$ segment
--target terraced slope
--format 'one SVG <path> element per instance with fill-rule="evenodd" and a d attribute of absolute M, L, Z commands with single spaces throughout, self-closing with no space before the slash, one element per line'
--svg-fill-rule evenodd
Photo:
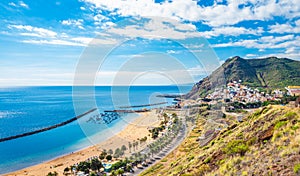
<path fill-rule="evenodd" d="M 232 124 L 227 128 L 222 130 L 208 145 L 201 147 L 199 143 L 196 139 L 201 136 L 206 124 L 204 118 L 200 117 L 197 121 L 197 125 L 188 137 L 178 148 L 165 158 L 155 165 L 147 170 L 142 175 L 186 175 L 269 175 L 300 175 L 300 109 L 277 106 L 269 106 L 255 112 L 247 117 L 244 122 L 240 123 L 237 122 Z"/>

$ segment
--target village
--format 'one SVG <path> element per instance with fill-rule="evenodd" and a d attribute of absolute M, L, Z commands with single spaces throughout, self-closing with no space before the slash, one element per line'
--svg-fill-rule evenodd
<path fill-rule="evenodd" d="M 300 96 L 300 86 L 289 86 L 285 88 L 285 90 L 276 89 L 272 91 L 268 90 L 268 91 L 262 89 L 256 88 L 252 88 L 248 86 L 242 84 L 242 80 L 237 80 L 239 81 L 234 81 L 230 82 L 222 88 L 217 88 L 211 93 L 210 93 L 203 98 L 200 98 L 196 100 L 188 100 L 178 106 L 183 106 L 187 107 L 195 105 L 200 104 L 206 103 L 210 105 L 215 105 L 222 102 L 225 107 L 226 105 L 226 110 L 233 111 L 236 107 L 233 106 L 233 103 L 238 104 L 243 106 L 238 108 L 248 109 L 249 108 L 257 108 L 263 105 L 272 104 L 283 104 L 287 103 L 282 101 L 285 97 L 289 97 L 288 101 L 289 105 L 293 106 L 299 106 L 299 100 L 297 101 L 296 97 Z"/>

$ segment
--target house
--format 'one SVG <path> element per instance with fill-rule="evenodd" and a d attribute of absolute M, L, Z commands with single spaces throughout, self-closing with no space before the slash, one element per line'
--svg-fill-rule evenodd
<path fill-rule="evenodd" d="M 300 86 L 289 86 L 284 89 L 288 90 L 288 94 L 292 96 L 300 96 Z"/>

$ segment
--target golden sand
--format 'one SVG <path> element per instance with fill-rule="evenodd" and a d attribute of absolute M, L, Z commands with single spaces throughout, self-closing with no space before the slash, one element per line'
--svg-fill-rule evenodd
<path fill-rule="evenodd" d="M 117 148 L 121 148 L 122 145 L 124 145 L 128 148 L 128 143 L 143 137 L 147 136 L 148 141 L 137 148 L 140 150 L 147 145 L 147 143 L 151 142 L 148 130 L 149 127 L 158 126 L 159 122 L 158 116 L 155 112 L 155 109 L 149 112 L 141 113 L 139 117 L 131 123 L 123 130 L 109 139 L 98 144 L 87 148 L 55 159 L 50 161 L 29 167 L 21 170 L 6 174 L 8 176 L 20 176 L 24 175 L 31 176 L 41 176 L 46 175 L 50 172 L 56 171 L 59 175 L 63 175 L 63 171 L 65 168 L 94 156 L 99 156 L 103 149 L 112 149 L 113 151 Z M 130 156 L 129 150 L 125 151 L 125 155 Z"/>

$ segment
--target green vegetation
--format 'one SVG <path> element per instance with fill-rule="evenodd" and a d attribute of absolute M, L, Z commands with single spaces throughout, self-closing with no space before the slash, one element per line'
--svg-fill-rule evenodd
<path fill-rule="evenodd" d="M 300 163 L 299 163 L 295 165 L 294 168 L 294 172 L 298 174 L 299 172 L 300 174 Z"/>
<path fill-rule="evenodd" d="M 114 170 L 116 170 L 122 167 L 125 167 L 128 163 L 128 162 L 121 160 L 113 164 L 111 169 Z"/>
<path fill-rule="evenodd" d="M 158 127 L 154 127 L 154 128 L 148 131 L 151 133 L 151 137 L 154 139 L 156 139 L 158 136 L 160 131 L 161 132 L 166 128 L 164 127 L 166 126 L 162 125 Z"/>
<path fill-rule="evenodd" d="M 276 123 L 274 129 L 278 129 L 287 124 L 289 122 L 285 121 L 280 121 Z"/>
<path fill-rule="evenodd" d="M 225 151 L 226 153 L 231 155 L 232 154 L 238 154 L 243 155 L 247 152 L 249 148 L 245 141 L 241 140 L 235 140 L 228 142 L 228 143 L 224 149 L 224 153 Z"/>
<path fill-rule="evenodd" d="M 109 161 L 112 160 L 112 156 L 111 155 L 107 155 L 105 159 Z"/>
<path fill-rule="evenodd" d="M 203 162 L 205 164 L 210 163 L 211 159 L 211 157 L 207 157 Z"/>

